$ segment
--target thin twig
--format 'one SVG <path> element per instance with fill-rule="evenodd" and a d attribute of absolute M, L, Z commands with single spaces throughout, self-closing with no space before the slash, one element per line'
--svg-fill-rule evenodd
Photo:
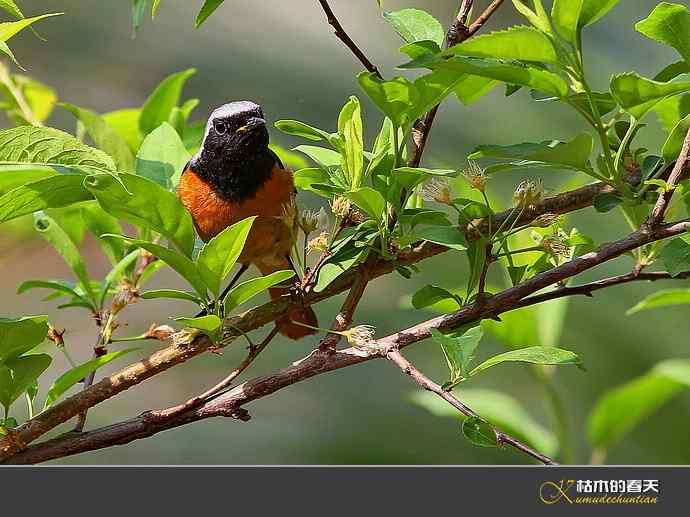
<path fill-rule="evenodd" d="M 318 0 L 321 6 L 326 15 L 329 24 L 333 27 L 335 35 L 344 43 L 357 58 L 368 71 L 374 73 L 381 80 L 382 76 L 375 65 L 369 60 L 363 52 L 349 36 L 340 23 L 326 0 Z"/>
<path fill-rule="evenodd" d="M 477 414 L 449 392 L 442 389 L 442 387 L 427 377 L 415 367 L 397 350 L 392 350 L 386 353 L 386 358 L 398 366 L 402 371 L 413 379 L 420 387 L 437 395 L 467 417 L 482 418 Z M 509 445 L 530 456 L 540 462 L 547 465 L 552 465 L 556 464 L 551 458 L 531 448 L 522 442 L 497 428 L 493 427 L 499 445 Z"/>
<path fill-rule="evenodd" d="M 648 219 L 646 224 L 650 226 L 654 226 L 659 224 L 663 221 L 665 213 L 678 183 L 683 176 L 687 165 L 690 153 L 690 128 L 685 137 L 682 149 L 677 159 L 667 182 L 667 187 L 660 195 Z"/>

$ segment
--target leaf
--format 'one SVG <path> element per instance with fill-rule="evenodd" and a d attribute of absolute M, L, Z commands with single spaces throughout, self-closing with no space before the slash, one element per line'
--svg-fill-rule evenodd
<path fill-rule="evenodd" d="M 489 320 L 483 320 L 480 325 L 498 341 L 509 348 L 518 349 L 542 344 L 539 333 L 539 320 L 536 309 L 530 307 L 527 307 L 512 311 L 501 314 L 501 321 Z"/>
<path fill-rule="evenodd" d="M 690 245 L 684 237 L 677 237 L 670 240 L 661 250 L 660 254 L 666 268 L 671 276 L 676 276 L 683 272 L 690 271 Z"/>
<path fill-rule="evenodd" d="M 232 288 L 224 300 L 225 313 L 228 314 L 233 310 L 258 294 L 275 285 L 283 282 L 291 278 L 295 275 L 294 271 L 288 270 L 283 271 L 278 271 L 265 276 L 251 279 L 247 281 L 243 282 Z"/>
<path fill-rule="evenodd" d="M 648 310 L 654 308 L 682 305 L 690 304 L 690 289 L 684 288 L 673 288 L 671 289 L 661 290 L 651 294 L 636 304 L 626 312 L 628 316 L 644 310 Z"/>
<path fill-rule="evenodd" d="M 469 417 L 462 422 L 462 433 L 470 442 L 477 446 L 486 447 L 498 447 L 498 439 L 495 430 L 488 422 L 476 417 Z"/>
<path fill-rule="evenodd" d="M 344 142 L 344 146 L 341 152 L 341 167 L 350 188 L 355 189 L 361 186 L 363 171 L 363 132 L 360 103 L 357 97 L 351 96 L 349 100 L 342 109 L 339 115 L 338 122 L 338 133 L 340 137 Z"/>
<path fill-rule="evenodd" d="M 415 309 L 422 309 L 430 306 L 442 301 L 451 300 L 459 307 L 459 304 L 456 296 L 446 289 L 433 285 L 426 285 L 415 292 L 412 298 L 412 304 Z"/>
<path fill-rule="evenodd" d="M 363 261 L 367 258 L 369 252 L 368 248 L 350 248 L 337 253 L 333 256 L 319 269 L 317 283 L 313 290 L 316 292 L 321 292 L 342 274 Z"/>
<path fill-rule="evenodd" d="M 104 210 L 115 217 L 136 225 L 150 228 L 166 237 L 181 251 L 189 257 L 194 247 L 196 236 L 191 216 L 175 195 L 149 179 L 129 174 L 122 174 L 116 179 L 107 175 L 102 174 L 89 176 L 85 180 L 85 186 L 96 198 Z"/>
<path fill-rule="evenodd" d="M 165 122 L 146 136 L 136 156 L 136 174 L 154 181 L 171 192 L 176 188 L 186 163 L 190 160 L 190 155 L 177 132 L 169 123 Z"/>
<path fill-rule="evenodd" d="M 662 156 L 666 163 L 672 163 L 677 159 L 681 152 L 685 138 L 690 128 L 690 115 L 687 115 L 676 124 L 663 146 L 662 151 Z"/>
<path fill-rule="evenodd" d="M 523 362 L 535 364 L 560 365 L 575 365 L 581 368 L 581 362 L 578 356 L 570 351 L 554 347 L 534 346 L 509 351 L 492 357 L 482 363 L 469 372 L 468 377 L 474 376 L 482 371 L 499 364 L 506 362 Z"/>
<path fill-rule="evenodd" d="M 295 151 L 298 151 L 306 155 L 323 168 L 326 169 L 340 165 L 340 154 L 334 150 L 315 146 L 305 145 L 301 145 L 294 148 Z"/>
<path fill-rule="evenodd" d="M 464 105 L 470 105 L 493 89 L 499 82 L 490 78 L 464 74 L 455 86 L 454 92 L 460 102 Z"/>
<path fill-rule="evenodd" d="M 149 0 L 132 0 L 132 22 L 135 33 L 140 27 L 143 22 L 147 6 L 148 6 Z"/>
<path fill-rule="evenodd" d="M 39 211 L 34 217 L 34 226 L 37 232 L 60 254 L 64 261 L 73 272 L 85 291 L 89 300 L 95 305 L 95 296 L 86 267 L 80 252 L 76 246 L 61 227 L 57 224 L 55 220 Z"/>
<path fill-rule="evenodd" d="M 690 12 L 686 6 L 679 4 L 672 4 L 665 2 L 661 2 L 654 9 L 646 19 L 642 20 L 635 25 L 636 30 L 651 39 L 663 44 L 669 45 L 678 51 L 686 63 L 690 64 Z"/>
<path fill-rule="evenodd" d="M 608 391 L 597 401 L 588 418 L 588 434 L 591 444 L 599 449 L 608 449 L 675 395 L 683 388 L 690 387 L 690 362 L 686 360 L 676 359 L 659 363 L 646 374 L 618 387 Z"/>
<path fill-rule="evenodd" d="M 577 44 L 579 29 L 579 21 L 581 12 L 583 5 L 583 0 L 554 0 L 551 15 L 554 26 L 560 35 L 566 40 L 573 44 Z"/>
<path fill-rule="evenodd" d="M 140 146 L 143 138 L 139 126 L 139 121 L 142 110 L 136 109 L 124 109 L 110 112 L 102 115 L 103 119 L 120 134 L 120 135 L 127 143 L 132 152 L 136 153 Z"/>
<path fill-rule="evenodd" d="M 20 9 L 17 5 L 13 0 L 0 0 L 0 9 L 2 9 L 11 15 L 18 19 L 24 18 L 24 16 Z"/>
<path fill-rule="evenodd" d="M 71 112 L 82 124 L 97 146 L 109 155 L 113 157 L 118 170 L 122 172 L 134 172 L 134 158 L 126 141 L 122 138 L 118 132 L 107 123 L 105 119 L 95 112 L 70 104 L 62 103 L 61 106 Z"/>
<path fill-rule="evenodd" d="M 157 290 L 151 290 L 141 293 L 141 298 L 146 299 L 158 299 L 162 298 L 169 299 L 178 299 L 192 302 L 200 305 L 204 301 L 192 292 L 169 289 L 159 289 Z"/>
<path fill-rule="evenodd" d="M 371 217 L 377 221 L 381 221 L 385 214 L 386 206 L 386 202 L 383 196 L 377 191 L 370 187 L 362 187 L 352 191 L 344 193 L 344 196 L 348 198 Z"/>
<path fill-rule="evenodd" d="M 0 196 L 16 188 L 57 174 L 55 170 L 49 167 L 26 165 L 0 165 Z"/>
<path fill-rule="evenodd" d="M 4 370 L 0 375 L 0 402 L 4 407 L 6 412 L 15 400 L 20 397 L 22 393 L 26 392 L 41 374 L 50 366 L 52 359 L 48 354 L 33 354 L 18 357 L 8 361 L 4 364 L 0 365 L 0 370 Z"/>
<path fill-rule="evenodd" d="M 441 347 L 447 362 L 448 367 L 450 371 L 450 381 L 454 383 L 463 378 L 468 377 L 469 365 L 474 356 L 474 353 L 483 336 L 483 332 L 480 326 L 475 326 L 458 335 L 452 334 L 444 334 L 436 329 L 431 329 L 431 334 L 433 338 Z"/>
<path fill-rule="evenodd" d="M 196 69 L 189 69 L 172 75 L 162 81 L 147 100 L 142 108 L 139 123 L 140 131 L 145 135 L 157 128 L 163 123 L 168 121 L 172 111 L 179 103 L 183 88 L 187 80 L 196 73 Z"/>
<path fill-rule="evenodd" d="M 203 5 L 196 18 L 195 24 L 197 28 L 201 26 L 208 18 L 225 0 L 205 0 Z"/>
<path fill-rule="evenodd" d="M 214 343 L 218 342 L 221 336 L 223 328 L 223 321 L 216 315 L 212 314 L 204 316 L 192 318 L 181 317 L 179 318 L 175 318 L 176 321 L 188 327 L 200 330 L 208 336 Z"/>
<path fill-rule="evenodd" d="M 445 32 L 440 22 L 428 13 L 422 10 L 409 8 L 393 12 L 384 12 L 383 16 L 392 26 L 402 39 L 408 43 L 412 43 L 427 40 L 434 41 L 439 47 L 442 46 L 445 38 Z"/>
<path fill-rule="evenodd" d="M 298 189 L 310 191 L 329 199 L 332 198 L 332 189 L 336 187 L 331 182 L 329 174 L 325 170 L 318 168 L 305 168 L 295 172 L 293 176 L 294 185 Z"/>
<path fill-rule="evenodd" d="M 204 245 L 199 254 L 197 260 L 199 271 L 211 291 L 217 296 L 220 291 L 221 284 L 230 273 L 241 253 L 253 223 L 257 217 L 253 216 L 242 220 L 226 228 Z"/>
<path fill-rule="evenodd" d="M 593 206 L 597 212 L 604 213 L 608 212 L 612 210 L 622 203 L 622 199 L 614 194 L 610 193 L 601 193 L 594 196 L 593 201 Z"/>
<path fill-rule="evenodd" d="M 422 40 L 404 45 L 400 49 L 401 52 L 407 55 L 413 60 L 424 56 L 429 56 L 438 54 L 442 51 L 440 46 L 437 42 L 429 40 Z"/>
<path fill-rule="evenodd" d="M 668 82 L 664 83 L 647 79 L 635 73 L 626 73 L 613 76 L 610 85 L 610 89 L 614 98 L 623 109 L 638 120 L 661 101 L 670 96 L 690 91 L 690 82 Z"/>
<path fill-rule="evenodd" d="M 124 247 L 121 241 L 100 238 L 105 234 L 117 234 L 122 233 L 122 228 L 116 219 L 103 210 L 98 204 L 94 202 L 81 207 L 81 217 L 86 227 L 94 237 L 104 253 L 109 259 L 112 264 L 116 264 L 124 255 Z"/>
<path fill-rule="evenodd" d="M 162 0 L 153 0 L 152 8 L 151 11 L 151 15 L 152 19 L 155 19 L 156 16 L 159 8 L 160 6 L 160 1 Z"/>
<path fill-rule="evenodd" d="M 147 250 L 152 254 L 168 265 L 187 281 L 197 292 L 205 300 L 208 287 L 205 282 L 196 265 L 188 256 L 176 251 L 154 243 L 142 240 L 131 239 L 120 235 L 108 235 L 107 237 L 111 238 L 122 239 L 131 244 Z"/>
<path fill-rule="evenodd" d="M 386 81 L 379 79 L 373 72 L 362 72 L 357 77 L 361 88 L 369 97 L 393 123 L 397 127 L 401 127 L 411 122 L 408 112 L 417 102 L 419 95 L 413 83 L 403 77 L 396 77 L 390 80 Z"/>
<path fill-rule="evenodd" d="M 569 142 L 549 141 L 538 143 L 524 143 L 507 146 L 489 145 L 480 145 L 467 157 L 471 160 L 488 157 L 509 160 L 517 159 L 522 160 L 578 170 L 586 170 L 593 147 L 593 137 L 587 133 L 583 133 Z"/>
<path fill-rule="evenodd" d="M 86 362 L 69 370 L 63 374 L 52 384 L 47 393 L 44 405 L 44 410 L 51 406 L 56 401 L 68 390 L 90 374 L 105 365 L 127 354 L 139 350 L 136 348 L 130 348 L 109 353 Z"/>
<path fill-rule="evenodd" d="M 25 164 L 31 164 L 47 166 L 61 166 L 73 168 L 85 168 L 92 171 L 114 173 L 116 168 L 113 159 L 103 152 L 83 144 L 67 133 L 51 128 L 27 126 L 22 126 L 0 131 L 0 164 L 10 165 Z"/>
<path fill-rule="evenodd" d="M 618 4 L 619 0 L 583 0 L 579 20 L 579 27 L 585 27 L 591 25 L 603 17 Z"/>
<path fill-rule="evenodd" d="M 30 280 L 22 283 L 17 290 L 17 294 L 22 294 L 32 289 L 40 288 L 43 289 L 49 289 L 55 291 L 53 294 L 57 294 L 61 293 L 81 302 L 88 308 L 93 308 L 93 303 L 86 298 L 79 292 L 70 283 L 61 281 Z"/>
<path fill-rule="evenodd" d="M 550 431 L 532 418 L 517 399 L 507 394 L 488 389 L 474 389 L 465 387 L 462 391 L 462 401 L 485 420 L 508 434 L 517 438 L 548 456 L 554 456 L 558 451 L 558 441 Z M 440 417 L 463 418 L 461 414 L 454 408 L 434 394 L 427 392 L 417 391 L 411 394 L 412 402 L 426 409 L 432 414 Z"/>
<path fill-rule="evenodd" d="M 47 316 L 26 316 L 17 318 L 0 317 L 0 365 L 8 360 L 18 357 L 32 349 L 46 339 L 48 328 L 48 320 Z"/>
<path fill-rule="evenodd" d="M 309 140 L 316 141 L 324 140 L 329 141 L 331 137 L 329 133 L 299 121 L 293 120 L 277 120 L 274 124 L 277 129 L 284 133 Z"/>
<path fill-rule="evenodd" d="M 13 22 L 8 22 L 0 23 L 0 41 L 5 42 L 24 29 L 36 22 L 46 18 L 63 15 L 65 13 L 51 13 L 29 18 L 23 18 L 20 20 Z"/>
<path fill-rule="evenodd" d="M 421 229 L 417 229 L 414 234 L 417 238 L 429 241 L 434 243 L 443 245 L 452 249 L 462 251 L 467 249 L 467 242 L 464 234 L 455 227 L 441 226 L 432 226 Z"/>
<path fill-rule="evenodd" d="M 421 117 L 435 106 L 441 103 L 446 97 L 454 92 L 461 81 L 465 78 L 465 74 L 458 74 L 455 70 L 442 68 L 433 71 L 416 79 L 414 85 L 417 92 L 417 98 L 413 106 L 411 106 L 407 116 L 411 120 L 415 120 Z"/>
<path fill-rule="evenodd" d="M 447 56 L 460 55 L 487 58 L 540 62 L 554 64 L 558 63 L 557 55 L 553 45 L 545 34 L 531 27 L 521 26 L 513 26 L 506 30 L 493 32 L 483 35 L 472 37 L 442 53 Z"/>
<path fill-rule="evenodd" d="M 58 174 L 20 186 L 0 197 L 0 223 L 25 215 L 49 208 L 58 208 L 68 206 L 75 203 L 92 199 L 92 195 L 84 188 L 83 183 L 84 176 L 80 174 Z"/>
<path fill-rule="evenodd" d="M 536 13 L 530 9 L 523 3 L 526 0 L 512 0 L 514 7 L 522 14 L 523 14 L 534 27 L 546 34 L 551 34 L 551 25 L 547 14 L 540 0 L 535 0 L 534 4 L 536 9 Z"/>

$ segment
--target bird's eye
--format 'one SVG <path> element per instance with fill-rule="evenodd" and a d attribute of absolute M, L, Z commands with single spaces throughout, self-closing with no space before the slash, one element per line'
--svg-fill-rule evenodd
<path fill-rule="evenodd" d="M 214 128 L 217 134 L 222 135 L 226 133 L 227 132 L 227 128 L 226 124 L 222 121 L 215 121 L 214 124 Z"/>

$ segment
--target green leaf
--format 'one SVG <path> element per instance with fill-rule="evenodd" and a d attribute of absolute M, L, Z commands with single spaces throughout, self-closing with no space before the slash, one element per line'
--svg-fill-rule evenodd
<path fill-rule="evenodd" d="M 319 195 L 326 197 L 330 199 L 333 195 L 331 190 L 334 186 L 331 182 L 329 174 L 325 170 L 317 168 L 304 168 L 294 173 L 293 178 L 294 184 L 296 188 L 313 192 Z"/>
<path fill-rule="evenodd" d="M 412 298 L 412 304 L 415 309 L 422 309 L 446 300 L 452 300 L 459 307 L 458 299 L 453 293 L 443 288 L 433 285 L 426 285 L 415 292 Z"/>
<path fill-rule="evenodd" d="M 50 365 L 52 361 L 51 357 L 46 354 L 33 354 L 18 357 L 8 361 L 4 364 L 0 365 L 0 404 L 4 406 L 7 410 L 16 399 L 20 397 L 22 393 L 26 392 L 36 380 Z"/>
<path fill-rule="evenodd" d="M 558 453 L 558 442 L 555 436 L 546 428 L 532 418 L 517 399 L 507 394 L 487 389 L 475 389 L 464 387 L 462 391 L 462 401 L 485 420 L 550 457 Z M 427 392 L 417 391 L 410 395 L 412 402 L 426 409 L 434 415 L 441 417 L 464 418 L 457 410 L 434 394 Z"/>
<path fill-rule="evenodd" d="M 91 360 L 69 370 L 63 374 L 52 384 L 47 393 L 44 405 L 44 410 L 54 404 L 62 395 L 88 375 L 105 365 L 127 354 L 139 350 L 136 348 L 130 348 L 109 353 Z"/>
<path fill-rule="evenodd" d="M 690 115 L 686 116 L 678 122 L 671 132 L 662 149 L 662 156 L 666 163 L 672 163 L 677 159 L 681 152 L 685 138 L 690 128 Z"/>
<path fill-rule="evenodd" d="M 115 217 L 136 225 L 150 228 L 168 238 L 184 255 L 191 256 L 196 236 L 191 216 L 175 195 L 149 179 L 129 174 L 120 175 L 117 179 L 107 175 L 102 174 L 90 176 L 85 179 L 85 186 L 96 198 L 104 210 Z"/>
<path fill-rule="evenodd" d="M 160 6 L 160 1 L 162 0 L 153 0 L 152 8 L 151 11 L 151 15 L 152 19 L 155 19 L 156 16 L 159 8 Z"/>
<path fill-rule="evenodd" d="M 440 22 L 427 12 L 421 10 L 409 8 L 393 12 L 384 12 L 383 16 L 392 26 L 402 39 L 408 43 L 412 43 L 427 40 L 434 41 L 439 47 L 442 46 L 445 38 L 445 32 Z"/>
<path fill-rule="evenodd" d="M 605 393 L 596 403 L 588 418 L 588 434 L 591 444 L 602 450 L 608 449 L 622 438 L 636 426 L 647 418 L 656 410 L 668 401 L 683 388 L 690 387 L 690 361 L 677 359 L 660 362 L 648 373 Z"/>
<path fill-rule="evenodd" d="M 647 18 L 639 22 L 635 26 L 636 30 L 646 36 L 660 43 L 668 45 L 676 49 L 683 58 L 686 63 L 690 64 L 690 12 L 686 6 L 679 4 L 673 4 L 665 2 L 661 2 L 654 9 Z"/>
<path fill-rule="evenodd" d="M 377 191 L 370 187 L 362 187 L 352 191 L 344 193 L 344 196 L 348 198 L 371 217 L 377 221 L 381 221 L 385 214 L 386 206 L 386 202 L 383 196 Z"/>
<path fill-rule="evenodd" d="M 507 146 L 489 145 L 480 145 L 469 155 L 467 159 L 475 159 L 491 157 L 506 160 L 513 160 L 517 159 L 532 162 L 536 162 L 553 166 L 578 170 L 586 170 L 593 147 L 593 140 L 591 134 L 584 133 L 569 142 L 549 141 L 538 143 L 524 143 Z"/>
<path fill-rule="evenodd" d="M 274 123 L 275 127 L 284 133 L 302 138 L 313 141 L 330 140 L 331 135 L 327 132 L 296 120 L 279 120 Z"/>
<path fill-rule="evenodd" d="M 626 73 L 613 76 L 611 81 L 610 88 L 613 97 L 623 109 L 638 120 L 661 101 L 670 96 L 690 91 L 690 82 L 668 82 L 664 83 L 647 79 L 635 73 Z"/>
<path fill-rule="evenodd" d="M 216 315 L 211 314 L 204 316 L 192 318 L 181 317 L 179 318 L 175 318 L 176 321 L 188 327 L 200 330 L 208 336 L 214 343 L 218 342 L 222 334 L 223 326 L 223 321 Z"/>
<path fill-rule="evenodd" d="M 316 292 L 321 292 L 329 285 L 341 275 L 366 259 L 369 251 L 368 248 L 350 248 L 337 253 L 329 259 L 320 269 L 318 275 L 317 283 L 313 290 Z"/>
<path fill-rule="evenodd" d="M 32 164 L 46 166 L 62 166 L 70 168 L 84 168 L 92 171 L 114 173 L 116 168 L 113 159 L 103 152 L 83 144 L 67 133 L 51 128 L 27 126 L 21 126 L 0 131 L 0 163 L 5 165 Z"/>
<path fill-rule="evenodd" d="M 404 77 L 397 77 L 387 81 L 381 80 L 373 72 L 362 72 L 357 76 L 360 86 L 369 97 L 393 123 L 397 127 L 403 126 L 411 121 L 408 113 L 418 100 L 419 94 L 414 84 Z"/>
<path fill-rule="evenodd" d="M 200 274 L 204 277 L 205 283 L 216 296 L 219 294 L 221 285 L 234 266 L 241 253 L 253 223 L 256 217 L 248 217 L 226 228 L 204 245 L 199 254 L 197 260 Z"/>
<path fill-rule="evenodd" d="M 340 137 L 344 142 L 344 146 L 341 152 L 341 167 L 350 188 L 355 189 L 361 186 L 363 175 L 363 132 L 360 103 L 357 97 L 351 96 L 349 100 L 342 109 L 339 115 L 338 122 L 338 133 Z"/>
<path fill-rule="evenodd" d="M 45 340 L 48 332 L 48 320 L 47 316 L 24 316 L 26 317 L 14 318 L 0 317 L 0 364 L 17 357 L 27 352 Z"/>
<path fill-rule="evenodd" d="M 196 69 L 189 69 L 182 72 L 176 73 L 171 75 L 161 82 L 144 104 L 139 121 L 140 131 L 145 135 L 157 128 L 163 123 L 168 121 L 173 110 L 179 103 L 184 85 L 189 78 L 196 73 Z"/>
<path fill-rule="evenodd" d="M 407 55 L 412 59 L 415 59 L 426 56 L 430 56 L 438 54 L 442 51 L 439 44 L 430 40 L 423 40 L 404 45 L 400 49 L 401 52 Z"/>
<path fill-rule="evenodd" d="M 83 296 L 84 295 L 76 290 L 71 283 L 63 281 L 30 280 L 22 283 L 17 290 L 17 294 L 22 294 L 32 289 L 49 289 L 54 291 L 53 295 L 62 293 L 63 295 L 67 295 L 80 302 L 85 306 L 92 309 L 94 308 L 93 303 Z"/>
<path fill-rule="evenodd" d="M 542 4 L 541 0 L 534 0 L 536 12 L 531 10 L 523 2 L 526 0 L 512 0 L 514 7 L 522 14 L 523 14 L 534 27 L 546 34 L 551 34 L 551 27 L 549 18 Z"/>
<path fill-rule="evenodd" d="M 548 37 L 543 33 L 531 27 L 521 26 L 513 26 L 506 30 L 493 32 L 488 34 L 472 37 L 442 53 L 447 56 L 460 55 L 487 58 L 540 62 L 554 64 L 558 63 L 558 58 L 553 45 Z"/>
<path fill-rule="evenodd" d="M 464 234 L 455 227 L 441 226 L 432 226 L 421 229 L 417 229 L 414 233 L 415 237 L 448 247 L 457 250 L 462 251 L 467 249 L 467 242 Z"/>
<path fill-rule="evenodd" d="M 140 256 L 140 251 L 136 249 L 131 251 L 114 265 L 101 284 L 99 307 L 103 307 L 107 296 L 112 285 L 120 280 L 124 276 L 126 271 L 134 264 Z"/>
<path fill-rule="evenodd" d="M 92 199 L 92 195 L 83 187 L 84 176 L 80 174 L 58 174 L 20 186 L 0 197 L 0 223 L 25 215 L 49 208 L 58 208 L 68 206 L 75 203 Z"/>
<path fill-rule="evenodd" d="M 566 40 L 573 44 L 577 44 L 579 31 L 579 22 L 584 0 L 554 0 L 551 15 L 554 26 L 560 35 Z"/>
<path fill-rule="evenodd" d="M 4 165 L 0 165 L 0 195 L 3 195 L 10 191 L 26 184 L 31 183 L 58 174 L 55 170 L 49 167 L 26 165 L 14 165 L 10 166 Z"/>
<path fill-rule="evenodd" d="M 134 158 L 126 141 L 122 138 L 118 132 L 107 123 L 105 119 L 95 112 L 70 104 L 62 103 L 61 106 L 71 112 L 83 125 L 87 132 L 93 140 L 97 147 L 101 149 L 113 158 L 119 171 L 124 172 L 134 172 Z"/>
<path fill-rule="evenodd" d="M 535 364 L 562 365 L 576 365 L 581 367 L 581 362 L 577 355 L 570 351 L 554 347 L 534 346 L 509 351 L 492 357 L 482 363 L 469 372 L 468 377 L 473 376 L 493 366 L 506 362 L 523 362 Z"/>
<path fill-rule="evenodd" d="M 500 82 L 490 78 L 464 74 L 456 85 L 454 92 L 460 102 L 464 105 L 470 105 L 492 90 Z"/>
<path fill-rule="evenodd" d="M 421 117 L 435 106 L 441 103 L 446 97 L 454 92 L 460 82 L 464 80 L 466 74 L 458 74 L 455 70 L 449 69 L 439 69 L 415 79 L 414 86 L 417 92 L 417 98 L 414 105 L 411 107 L 407 116 L 411 120 L 415 120 Z"/>
<path fill-rule="evenodd" d="M 288 270 L 283 271 L 278 271 L 265 276 L 254 278 L 239 284 L 230 290 L 224 301 L 225 313 L 228 314 L 238 306 L 239 306 L 265 290 L 275 285 L 283 282 L 291 278 L 295 275 L 294 271 Z"/>
<path fill-rule="evenodd" d="M 95 304 L 96 299 L 91 284 L 82 256 L 77 247 L 55 220 L 39 211 L 34 217 L 34 226 L 36 230 L 62 257 L 65 262 L 73 272 L 90 300 Z"/>
<path fill-rule="evenodd" d="M 21 20 L 13 22 L 8 22 L 0 23 L 0 41 L 5 42 L 24 29 L 36 22 L 46 18 L 63 15 L 65 13 L 52 13 L 29 18 L 22 18 Z"/>
<path fill-rule="evenodd" d="M 176 188 L 186 163 L 190 160 L 190 155 L 177 132 L 169 123 L 165 122 L 146 136 L 136 156 L 136 171 L 137 175 L 145 177 L 172 191 Z"/>
<path fill-rule="evenodd" d="M 207 19 L 225 0 L 205 0 L 203 5 L 197 16 L 195 23 L 197 28 L 201 26 Z"/>
<path fill-rule="evenodd" d="M 641 311 L 655 308 L 690 304 L 690 289 L 684 288 L 673 288 L 671 289 L 661 290 L 651 294 L 639 302 L 625 313 L 631 315 Z"/>
<path fill-rule="evenodd" d="M 207 290 L 207 286 L 204 278 L 201 274 L 195 263 L 187 256 L 174 250 L 169 249 L 154 243 L 146 241 L 133 239 L 117 235 L 112 235 L 111 238 L 120 238 L 132 244 L 148 251 L 172 268 L 192 286 L 202 298 L 206 299 Z"/>
<path fill-rule="evenodd" d="M 475 351 L 483 336 L 483 332 L 481 326 L 476 326 L 466 330 L 459 335 L 453 334 L 445 334 L 435 329 L 431 329 L 431 334 L 433 338 L 441 347 L 447 362 L 450 373 L 450 381 L 454 383 L 463 378 L 468 377 L 469 366 L 474 356 Z"/>
<path fill-rule="evenodd" d="M 100 237 L 105 234 L 117 234 L 122 233 L 122 228 L 116 219 L 103 210 L 97 203 L 93 202 L 81 207 L 81 217 L 86 227 L 96 240 L 102 250 L 114 266 L 124 255 L 124 247 L 121 241 L 117 241 L 112 239 L 104 239 Z"/>
<path fill-rule="evenodd" d="M 141 293 L 141 298 L 146 299 L 159 299 L 163 298 L 168 299 L 178 299 L 192 302 L 200 305 L 204 301 L 192 292 L 169 289 L 159 289 L 157 290 L 151 290 Z"/>
<path fill-rule="evenodd" d="M 488 422 L 476 417 L 471 417 L 464 420 L 462 424 L 462 433 L 470 442 L 477 446 L 486 447 L 498 447 L 498 439 L 494 429 Z"/>
<path fill-rule="evenodd" d="M 132 0 L 132 22 L 135 33 L 140 27 L 143 22 L 147 6 L 148 6 L 149 0 Z"/>
<path fill-rule="evenodd" d="M 583 0 L 579 20 L 579 27 L 585 27 L 591 25 L 603 17 L 618 4 L 619 0 Z"/>
<path fill-rule="evenodd" d="M 684 237 L 677 237 L 670 240 L 661 250 L 660 254 L 667 271 L 673 276 L 676 276 L 683 272 L 690 271 L 690 244 Z"/>
<path fill-rule="evenodd" d="M 139 121 L 142 110 L 136 109 L 124 109 L 110 112 L 102 115 L 103 119 L 120 134 L 120 135 L 127 143 L 132 152 L 136 153 L 141 144 L 143 137 L 139 128 Z"/>
<path fill-rule="evenodd" d="M 602 193 L 594 196 L 593 201 L 593 206 L 597 212 L 604 213 L 608 212 L 612 210 L 622 203 L 622 199 L 614 194 L 610 193 Z"/>
<path fill-rule="evenodd" d="M 527 307 L 501 314 L 501 321 L 489 320 L 483 320 L 480 325 L 501 343 L 510 348 L 518 349 L 542 344 L 539 333 L 539 321 L 536 310 L 531 307 Z"/>
<path fill-rule="evenodd" d="M 20 9 L 17 5 L 13 0 L 0 0 L 0 9 L 4 10 L 11 15 L 18 19 L 24 18 L 24 16 Z"/>
<path fill-rule="evenodd" d="M 302 153 L 306 155 L 323 168 L 326 169 L 340 165 L 340 154 L 334 150 L 316 146 L 305 145 L 301 145 L 294 148 L 294 150 Z"/>

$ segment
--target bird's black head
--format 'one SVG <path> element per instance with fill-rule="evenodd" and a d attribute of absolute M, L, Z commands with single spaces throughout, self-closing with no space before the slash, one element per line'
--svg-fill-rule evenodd
<path fill-rule="evenodd" d="M 251 101 L 236 101 L 225 104 L 213 111 L 207 123 L 201 148 L 190 164 L 193 170 L 205 180 L 210 182 L 221 196 L 230 201 L 241 201 L 254 194 L 261 184 L 270 176 L 276 158 L 268 148 L 269 136 L 261 106 Z"/>

